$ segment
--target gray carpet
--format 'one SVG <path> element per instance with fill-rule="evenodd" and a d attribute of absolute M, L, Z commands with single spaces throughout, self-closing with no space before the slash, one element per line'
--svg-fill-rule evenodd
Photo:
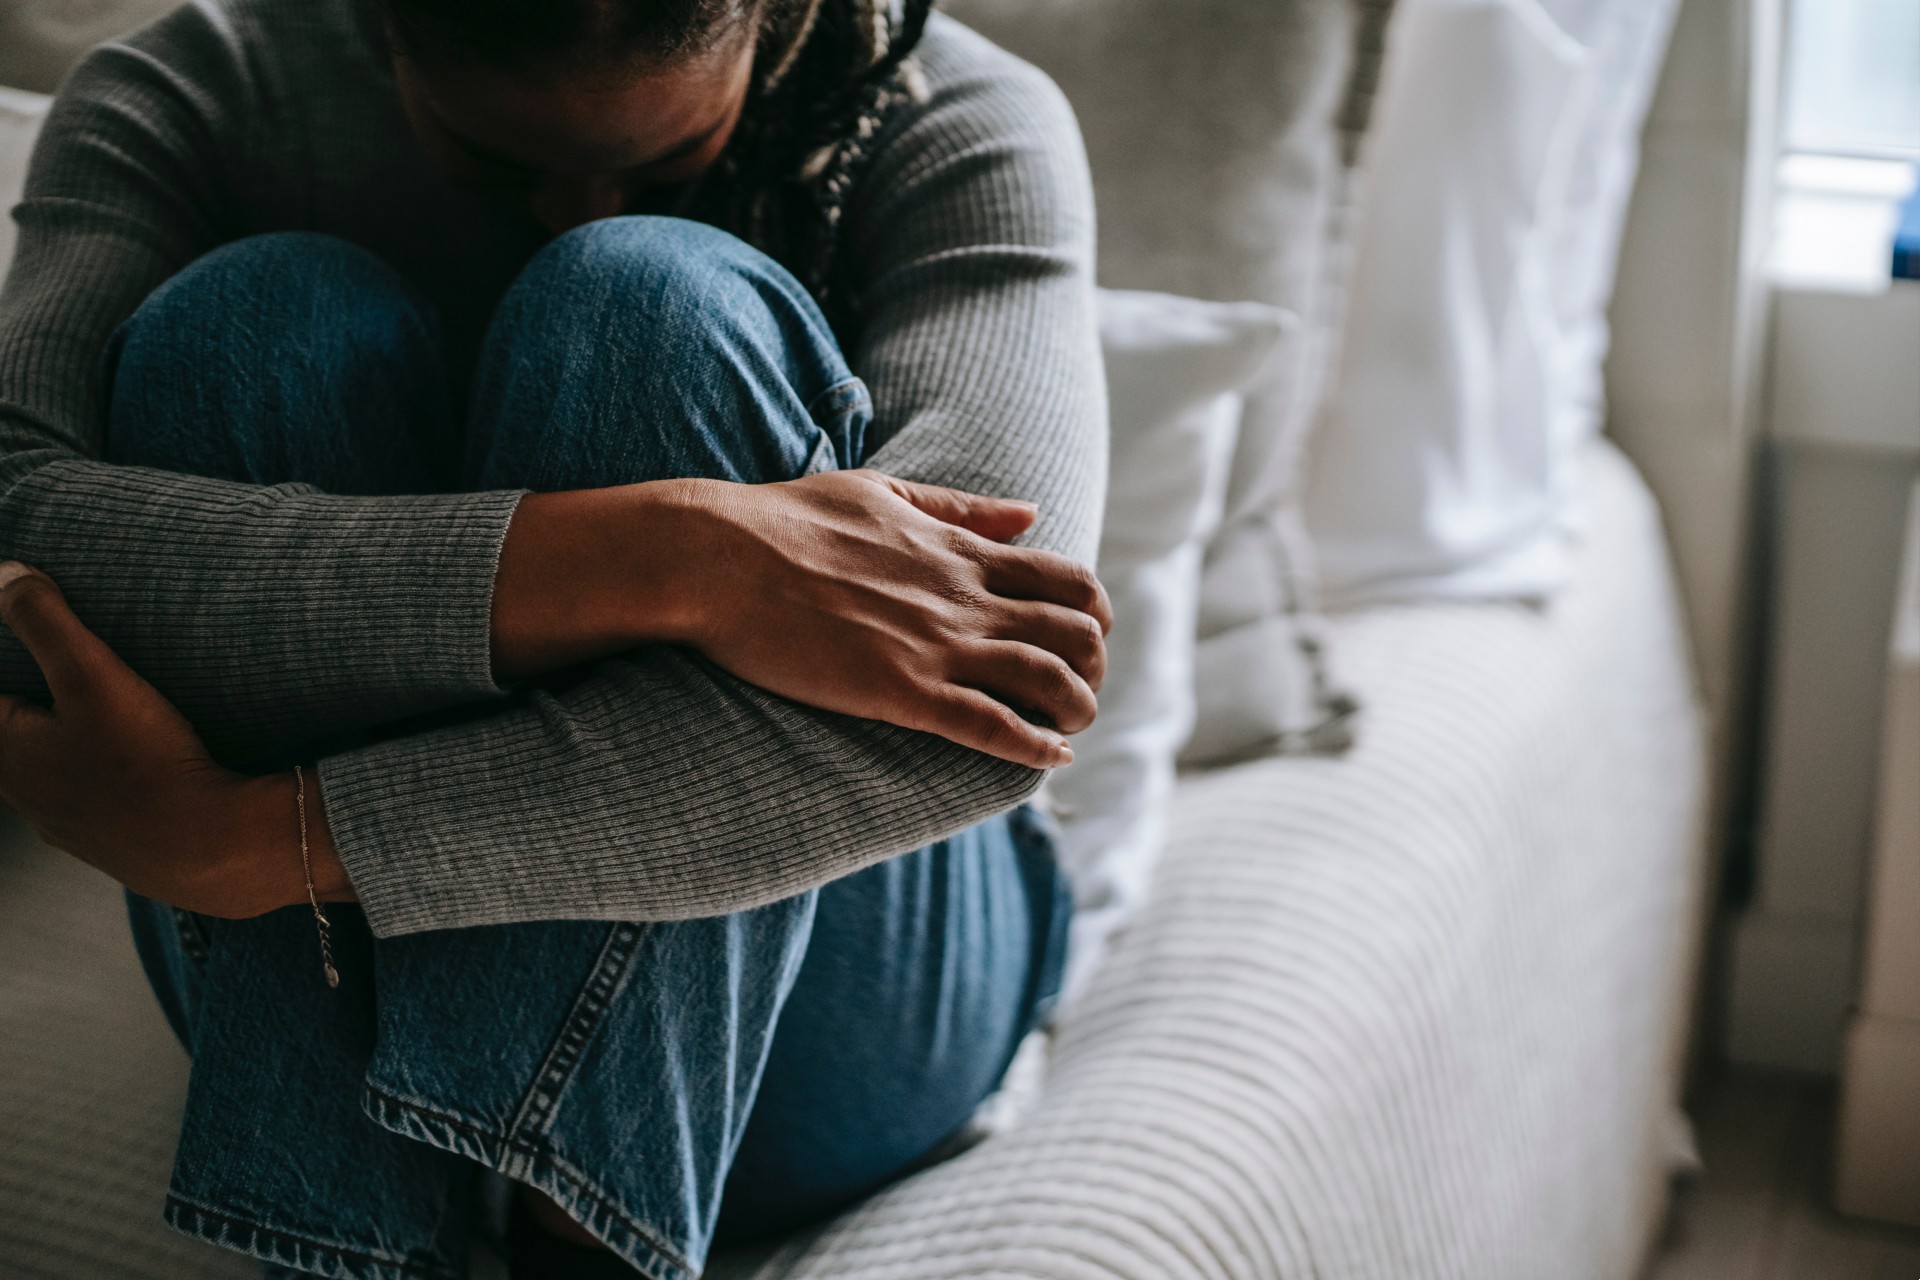
<path fill-rule="evenodd" d="M 36 841 L 11 817 L 0 811 L 0 1275 L 11 1280 L 215 1280 L 260 1275 L 256 1264 L 180 1236 L 164 1226 L 160 1214 L 188 1065 L 148 990 L 130 943 L 119 888 L 103 876 Z"/>

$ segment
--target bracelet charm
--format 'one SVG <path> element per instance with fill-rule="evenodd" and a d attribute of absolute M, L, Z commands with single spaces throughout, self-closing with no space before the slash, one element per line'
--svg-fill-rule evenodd
<path fill-rule="evenodd" d="M 321 954 L 323 975 L 329 988 L 337 988 L 341 979 L 333 961 L 329 920 L 318 901 L 312 874 L 303 768 L 295 764 L 294 771 L 296 783 L 296 805 L 299 845 L 308 900 L 314 916 Z"/>

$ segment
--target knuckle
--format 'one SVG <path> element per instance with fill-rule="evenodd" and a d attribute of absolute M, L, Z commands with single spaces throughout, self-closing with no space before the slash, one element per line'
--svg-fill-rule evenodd
<path fill-rule="evenodd" d="M 995 746 L 1008 746 L 1020 737 L 1025 727 L 1025 722 L 1010 708 L 996 701 L 982 709 L 986 734 Z"/>
<path fill-rule="evenodd" d="M 973 735 L 978 750 L 995 755 L 1003 754 L 1011 742 L 1011 729 L 989 713 L 979 713 Z"/>
<path fill-rule="evenodd" d="M 1081 686 L 1079 679 L 1069 665 L 1056 655 L 1035 651 L 1028 661 L 1030 673 L 1036 685 L 1036 694 L 1042 701 L 1041 709 L 1053 715 L 1073 705 L 1077 699 Z"/>
<path fill-rule="evenodd" d="M 977 584 L 960 578 L 941 583 L 936 592 L 944 607 L 941 611 L 941 629 L 952 638 L 971 638 L 989 629 L 995 601 Z"/>
<path fill-rule="evenodd" d="M 1081 603 L 1089 610 L 1097 608 L 1103 596 L 1103 589 L 1093 569 L 1087 566 L 1075 563 L 1072 567 L 1069 580 Z"/>
<path fill-rule="evenodd" d="M 978 571 L 988 565 L 993 553 L 993 545 L 970 530 L 957 525 L 943 526 L 942 532 L 948 551 Z"/>
<path fill-rule="evenodd" d="M 1089 662 L 1104 662 L 1105 644 L 1105 634 L 1096 618 L 1088 614 L 1082 613 L 1077 615 L 1076 629 L 1078 633 L 1076 640 L 1079 654 Z"/>
<path fill-rule="evenodd" d="M 1061 602 L 1084 608 L 1099 592 L 1098 580 L 1093 569 L 1080 562 L 1056 553 L 1044 553 L 1043 568 L 1061 595 Z"/>

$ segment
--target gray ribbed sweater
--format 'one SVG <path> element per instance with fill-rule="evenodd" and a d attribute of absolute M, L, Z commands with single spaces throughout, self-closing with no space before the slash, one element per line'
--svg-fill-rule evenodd
<path fill-rule="evenodd" d="M 245 234 L 300 227 L 340 235 L 383 256 L 442 308 L 455 351 L 471 348 L 495 300 L 537 244 L 521 224 L 483 199 L 447 188 L 415 148 L 364 11 L 352 0 L 202 0 L 91 56 L 61 91 L 31 165 L 14 268 L 0 299 L 0 555 L 36 564 L 59 580 L 79 612 L 230 758 L 291 750 L 322 735 L 441 707 L 485 701 L 487 713 L 324 759 L 319 772 L 336 841 L 376 933 L 550 918 L 668 919 L 724 913 L 790 895 L 971 824 L 1028 796 L 1040 775 L 914 732 L 801 707 L 741 682 L 684 652 L 654 647 L 602 665 L 561 694 L 501 691 L 489 674 L 489 595 L 515 492 L 369 500 L 329 496 L 300 485 L 260 488 L 103 464 L 98 362 L 105 337 L 155 286 L 209 248 Z M 1104 483 L 1104 400 L 1093 307 L 1091 194 L 1078 134 L 1064 99 L 1043 76 L 950 20 L 935 17 L 921 51 L 932 97 L 886 138 L 849 209 L 846 244 L 867 320 L 849 360 L 876 395 L 877 467 L 918 480 L 1033 500 L 1044 508 L 1033 542 L 1091 559 Z M 41 688 L 18 642 L 0 631 L 0 690 Z"/>

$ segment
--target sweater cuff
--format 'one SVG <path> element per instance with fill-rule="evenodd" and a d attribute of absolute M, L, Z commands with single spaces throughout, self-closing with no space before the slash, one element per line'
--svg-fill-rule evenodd
<path fill-rule="evenodd" d="M 419 693 L 428 705 L 440 706 L 498 696 L 503 692 L 493 675 L 492 634 L 493 598 L 504 541 L 523 491 L 426 496 L 410 500 L 390 531 L 377 527 L 385 519 L 369 521 L 345 554 L 362 559 L 359 567 L 340 565 L 328 577 L 346 597 L 333 602 L 343 618 L 378 619 L 383 636 L 352 638 L 350 651 L 376 670 L 362 670 L 358 679 L 369 687 Z"/>
<path fill-rule="evenodd" d="M 406 838 L 403 824 L 392 824 L 380 801 L 391 792 L 391 779 L 383 780 L 369 770 L 367 752 L 351 752 L 322 759 L 316 766 L 317 786 L 336 850 L 369 928 L 376 938 L 387 938 L 448 926 L 422 896 L 417 881 L 405 871 L 411 860 L 396 856 L 395 837 Z"/>

